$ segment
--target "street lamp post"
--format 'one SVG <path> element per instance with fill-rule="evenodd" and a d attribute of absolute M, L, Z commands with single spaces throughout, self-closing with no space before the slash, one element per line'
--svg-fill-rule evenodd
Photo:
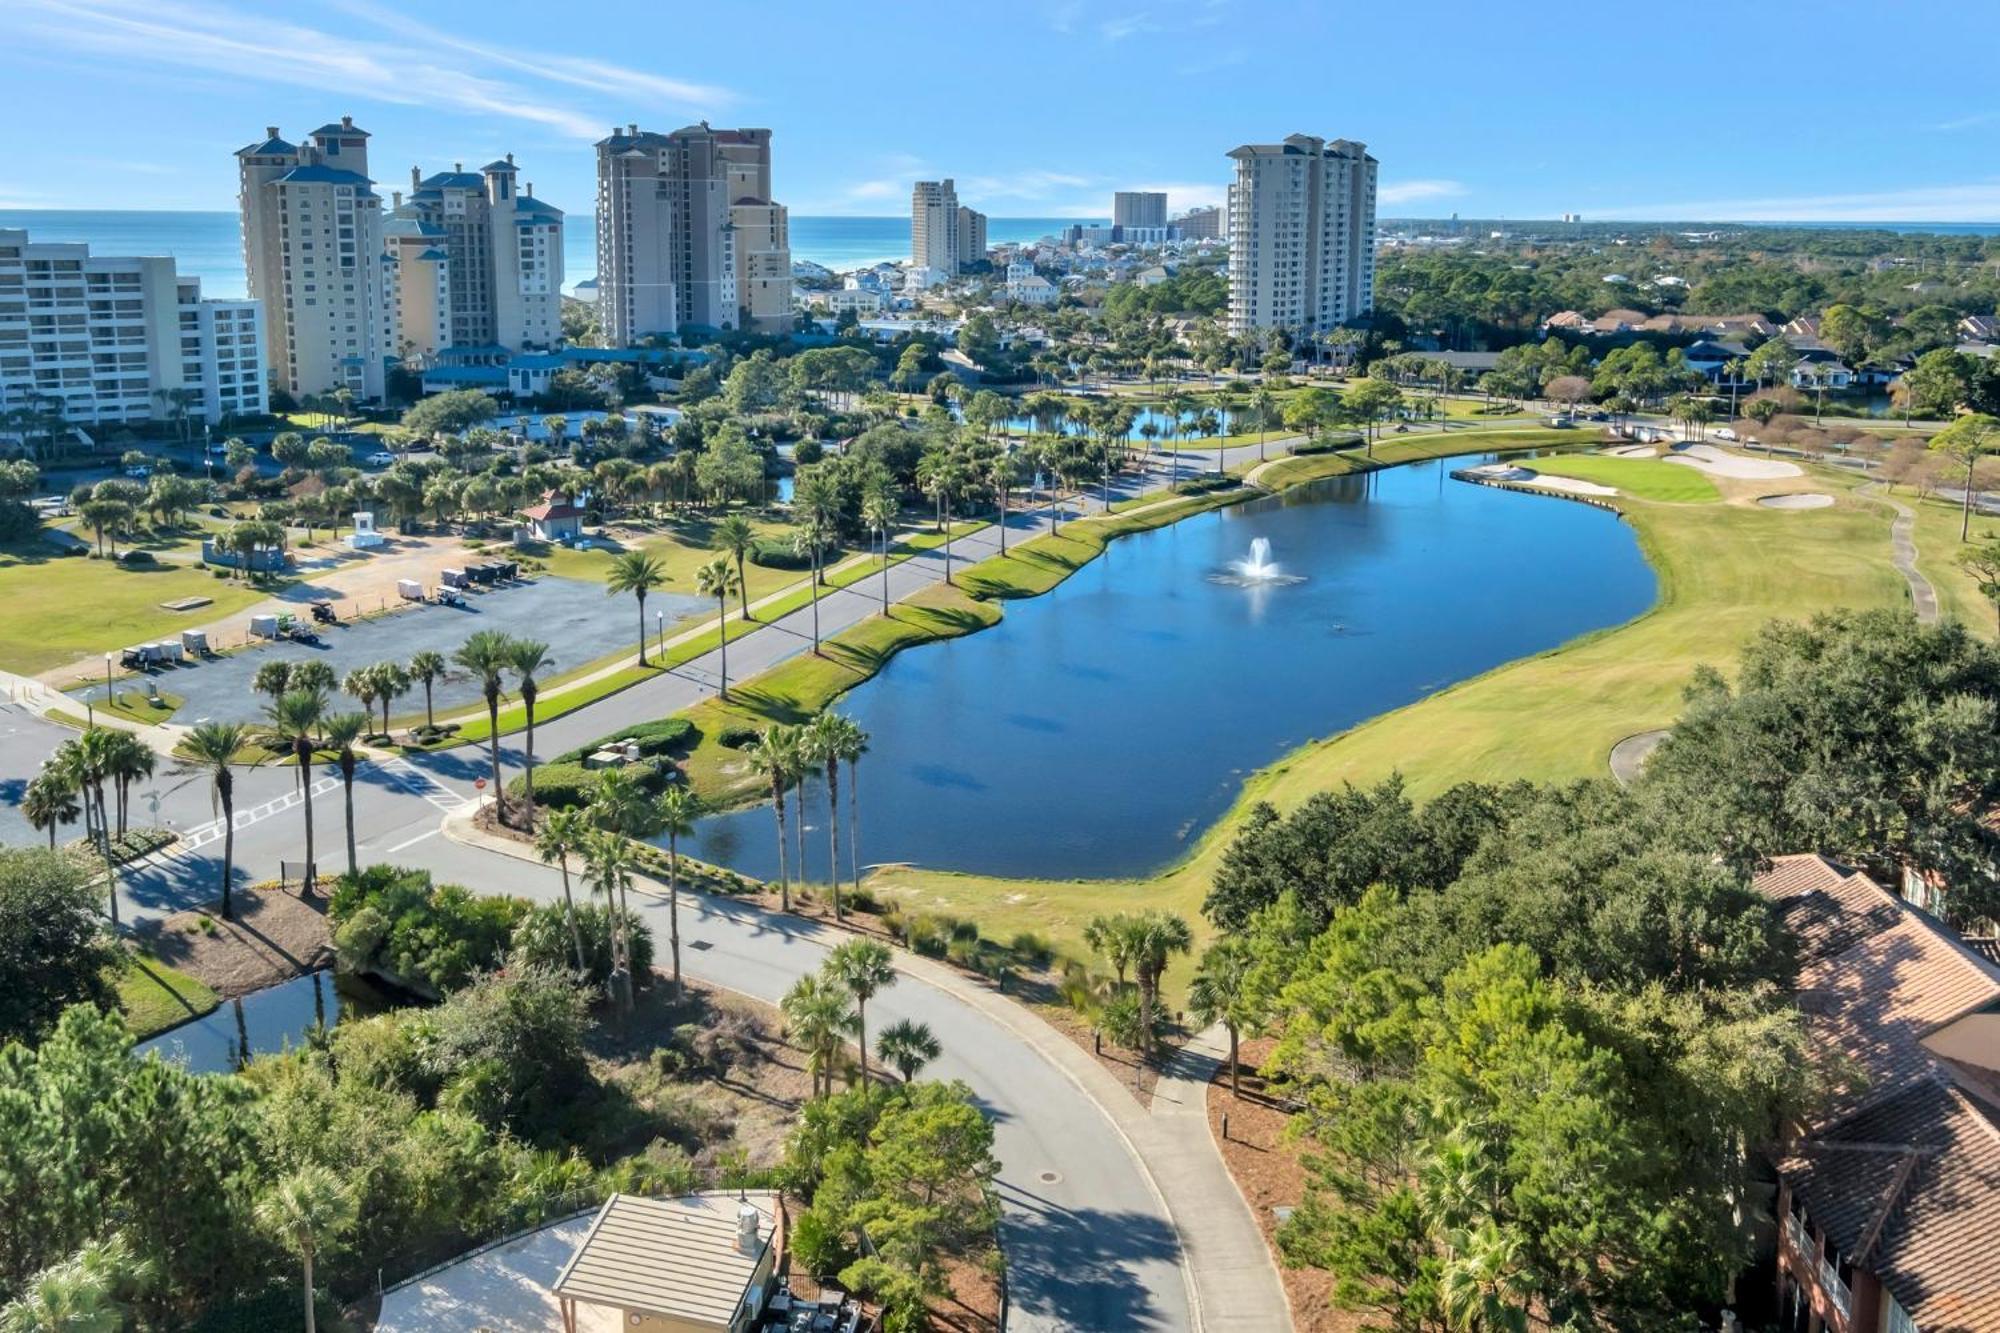
<path fill-rule="evenodd" d="M 105 656 L 106 678 L 106 701 L 108 710 L 113 709 L 116 703 L 112 680 L 112 657 L 108 652 Z"/>
<path fill-rule="evenodd" d="M 662 656 L 664 652 L 664 612 L 656 609 L 656 635 L 658 642 L 658 651 Z"/>

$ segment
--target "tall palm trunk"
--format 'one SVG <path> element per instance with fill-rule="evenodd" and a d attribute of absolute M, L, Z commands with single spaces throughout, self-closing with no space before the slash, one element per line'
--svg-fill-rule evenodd
<path fill-rule="evenodd" d="M 818 543 L 815 543 L 811 564 L 811 577 L 809 583 L 809 592 L 812 614 L 813 653 L 818 656 L 821 652 L 819 611 L 821 575 L 820 571 L 821 559 Z"/>
<path fill-rule="evenodd" d="M 945 582 L 948 586 L 953 584 L 951 519 L 949 505 L 943 508 L 944 518 L 944 550 Z"/>
<path fill-rule="evenodd" d="M 309 1246 L 303 1253 L 304 1287 L 304 1308 L 306 1333 L 316 1333 L 316 1316 L 314 1290 L 314 1254 Z"/>
<path fill-rule="evenodd" d="M 558 858 L 564 895 L 567 921 L 571 935 L 578 973 L 587 972 L 579 925 L 573 898 L 570 878 L 567 867 L 567 847 Z"/>
<path fill-rule="evenodd" d="M 489 754 L 496 815 L 502 824 L 506 824 L 506 807 L 501 783 L 500 736 L 498 725 L 499 691 L 497 687 L 489 687 L 484 691 L 489 713 Z"/>
<path fill-rule="evenodd" d="M 234 838 L 233 801 L 233 776 L 225 769 L 218 777 L 216 785 L 220 801 L 224 826 L 224 847 L 221 872 L 222 877 L 221 912 L 224 920 L 232 919 L 233 901 L 233 860 Z"/>
<path fill-rule="evenodd" d="M 301 735 L 295 740 L 295 752 L 298 762 L 305 829 L 305 858 L 306 866 L 303 884 L 303 896 L 312 897 L 316 891 L 315 833 L 311 786 L 312 741 L 309 736 Z"/>
<path fill-rule="evenodd" d="M 538 690 L 532 679 L 524 677 L 521 683 L 521 695 L 525 713 L 525 734 L 524 791 L 530 830 L 533 826 L 535 802 L 533 786 L 535 711 Z"/>
<path fill-rule="evenodd" d="M 850 759 L 849 764 L 849 810 L 850 832 L 849 844 L 850 858 L 850 882 L 858 889 L 860 885 L 858 853 L 858 760 Z"/>
<path fill-rule="evenodd" d="M 344 791 L 346 847 L 348 874 L 352 877 L 358 875 L 357 853 L 354 823 L 354 808 L 353 801 L 355 764 L 351 751 L 342 755 L 340 762 Z"/>
<path fill-rule="evenodd" d="M 646 650 L 647 644 L 646 629 L 644 615 L 645 595 L 643 591 L 637 591 L 635 597 L 638 608 L 638 666 L 647 666 Z"/>
<path fill-rule="evenodd" d="M 887 527 L 881 530 L 882 553 L 881 576 L 882 609 L 885 616 L 888 612 L 890 602 L 889 595 L 889 571 L 890 567 L 889 554 L 889 537 Z"/>
<path fill-rule="evenodd" d="M 673 992 L 677 1000 L 681 994 L 681 965 L 680 936 L 678 926 L 678 866 L 677 835 L 669 831 L 669 902 L 670 946 Z"/>
<path fill-rule="evenodd" d="M 829 826 L 830 860 L 829 864 L 832 884 L 833 909 L 836 921 L 844 919 L 840 891 L 841 881 L 838 869 L 839 835 L 839 786 L 838 779 L 839 761 L 837 757 L 829 757 L 826 769 L 830 815 Z"/>
<path fill-rule="evenodd" d="M 435 731 L 433 700 L 433 682 L 427 678 L 424 682 L 424 688 L 426 699 L 426 731 Z"/>
<path fill-rule="evenodd" d="M 781 910 L 790 912 L 790 881 L 786 859 L 787 851 L 784 783 L 781 775 L 773 773 L 772 788 L 776 820 L 781 898 Z"/>
<path fill-rule="evenodd" d="M 796 825 L 794 831 L 797 855 L 796 863 L 798 880 L 802 887 L 807 881 L 807 866 L 805 852 L 805 776 L 801 774 L 793 789 L 796 818 Z"/>

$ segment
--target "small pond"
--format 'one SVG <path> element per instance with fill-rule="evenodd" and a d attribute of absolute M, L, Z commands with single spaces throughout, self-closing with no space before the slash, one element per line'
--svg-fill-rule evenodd
<path fill-rule="evenodd" d="M 1654 601 L 1656 583 L 1631 530 L 1613 513 L 1587 505 L 1450 481 L 1448 472 L 1476 460 L 1452 460 L 1326 481 L 1123 539 L 1049 595 L 1007 604 L 1004 622 L 979 634 L 906 652 L 838 704 L 872 736 L 860 773 L 862 857 L 866 863 L 907 862 L 1011 877 L 1101 877 L 1151 873 L 1176 859 L 1232 803 L 1245 777 L 1307 740 L 1332 734 L 1501 664 L 1638 615 Z M 768 805 L 705 820 L 688 850 L 759 877 L 776 873 L 775 829 Z M 827 878 L 826 797 L 817 785 L 808 791 L 808 877 Z M 1244 578 L 1237 567 L 1262 541 L 1278 578 Z"/>
<path fill-rule="evenodd" d="M 240 1070 L 247 1058 L 281 1052 L 302 1045 L 314 1028 L 333 1025 L 343 1017 L 364 1017 L 394 1007 L 399 1000 L 360 977 L 318 971 L 233 999 L 225 999 L 213 1012 L 137 1045 L 136 1054 L 158 1053 L 164 1058 L 181 1062 L 194 1073 L 226 1073 Z"/>

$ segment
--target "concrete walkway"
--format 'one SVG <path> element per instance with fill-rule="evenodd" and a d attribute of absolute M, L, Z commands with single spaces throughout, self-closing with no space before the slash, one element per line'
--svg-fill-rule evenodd
<path fill-rule="evenodd" d="M 1891 508 L 1896 515 L 1891 528 L 1892 562 L 1905 579 L 1910 589 L 1912 608 L 1921 623 L 1929 624 L 1937 622 L 1939 612 L 1935 589 L 1926 576 L 1917 569 L 1918 549 L 1914 541 L 1915 511 L 1904 503 L 1888 495 L 1879 482 L 1870 482 L 1860 488 L 1860 492 L 1880 500 Z"/>

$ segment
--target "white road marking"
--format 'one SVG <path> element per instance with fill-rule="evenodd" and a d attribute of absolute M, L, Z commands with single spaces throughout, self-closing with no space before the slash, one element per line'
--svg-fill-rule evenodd
<path fill-rule="evenodd" d="M 437 835 L 442 830 L 439 828 L 434 828 L 415 836 L 387 849 L 383 855 L 394 855 L 420 842 Z"/>

